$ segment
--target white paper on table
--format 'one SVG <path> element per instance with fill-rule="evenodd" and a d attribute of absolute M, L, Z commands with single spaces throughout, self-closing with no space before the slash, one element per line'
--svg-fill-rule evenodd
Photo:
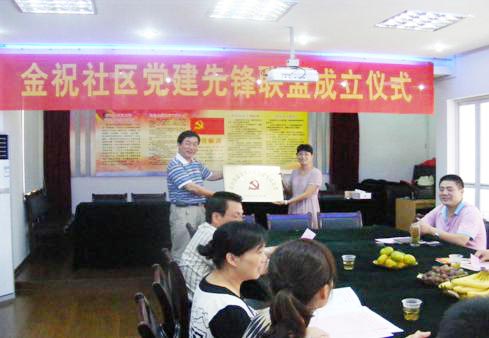
<path fill-rule="evenodd" d="M 311 230 L 308 228 L 307 228 L 301 237 L 301 239 L 309 239 L 311 240 L 315 238 L 316 234 L 316 233 Z"/>
<path fill-rule="evenodd" d="M 390 244 L 406 244 L 411 243 L 411 237 L 407 236 L 403 236 L 405 237 L 397 237 L 383 238 L 379 238 L 375 239 L 376 244 L 377 243 Z M 420 239 L 419 244 L 437 245 L 440 244 L 438 241 L 434 241 L 428 242 L 421 240 Z"/>
<path fill-rule="evenodd" d="M 375 338 L 388 337 L 392 336 L 394 332 L 403 332 L 403 330 L 397 327 L 385 319 L 368 308 L 362 305 L 362 307 L 351 309 L 347 312 L 337 313 L 332 313 L 316 315 L 312 318 L 309 326 L 319 328 L 328 333 L 330 338 Z"/>
<path fill-rule="evenodd" d="M 480 259 L 476 256 L 472 254 L 470 256 L 470 263 L 472 266 L 472 267 L 478 271 L 481 269 L 481 264 Z"/>
<path fill-rule="evenodd" d="M 468 270 L 475 271 L 481 271 L 482 268 L 486 270 L 489 270 L 489 262 L 480 262 L 480 259 L 472 254 L 471 255 L 470 259 L 462 259 L 461 263 L 461 267 Z"/>
<path fill-rule="evenodd" d="M 341 313 L 347 311 L 349 311 L 353 308 L 361 308 L 362 305 L 358 297 L 354 291 L 351 287 L 345 287 L 341 288 L 336 288 L 331 291 L 328 302 L 325 306 L 316 310 L 314 314 L 322 315 L 332 313 Z"/>
<path fill-rule="evenodd" d="M 408 236 L 406 237 L 400 237 L 382 238 L 378 238 L 374 240 L 377 242 L 387 244 L 395 244 L 406 243 L 410 243 L 411 239 L 412 238 Z"/>

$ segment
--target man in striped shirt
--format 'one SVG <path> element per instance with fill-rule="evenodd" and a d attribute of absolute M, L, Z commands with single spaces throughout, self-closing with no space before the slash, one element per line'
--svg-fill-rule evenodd
<path fill-rule="evenodd" d="M 206 211 L 206 222 L 200 225 L 198 229 L 183 252 L 180 264 L 181 269 L 185 279 L 190 300 L 193 298 L 193 294 L 202 279 L 212 271 L 215 267 L 212 261 L 207 259 L 198 253 L 197 249 L 199 245 L 207 245 L 212 238 L 215 230 L 224 224 L 233 221 L 242 221 L 243 217 L 242 199 L 239 195 L 229 192 L 221 191 L 215 193 L 212 197 L 208 199 L 205 207 Z"/>
<path fill-rule="evenodd" d="M 200 136 L 194 132 L 189 130 L 183 132 L 179 135 L 177 140 L 178 152 L 174 158 L 169 162 L 167 169 L 167 179 L 169 198 L 171 203 L 170 212 L 170 226 L 172 245 L 172 256 L 178 261 L 181 257 L 183 251 L 190 240 L 190 235 L 186 227 L 187 223 L 194 228 L 205 221 L 205 214 L 204 205 L 206 198 L 212 196 L 214 192 L 203 187 L 204 180 L 212 181 L 222 179 L 222 172 L 212 172 L 200 162 L 194 158 L 198 150 L 200 142 Z"/>

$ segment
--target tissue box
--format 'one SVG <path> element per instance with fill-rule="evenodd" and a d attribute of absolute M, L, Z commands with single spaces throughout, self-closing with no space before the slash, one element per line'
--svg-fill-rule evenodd
<path fill-rule="evenodd" d="M 355 189 L 354 191 L 345 191 L 344 193 L 344 197 L 347 199 L 370 199 L 372 198 L 372 194 L 359 189 Z"/>

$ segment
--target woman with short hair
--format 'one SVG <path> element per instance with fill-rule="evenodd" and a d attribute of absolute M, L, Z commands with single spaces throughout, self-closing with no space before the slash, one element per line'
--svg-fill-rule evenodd
<path fill-rule="evenodd" d="M 318 224 L 317 215 L 320 210 L 318 195 L 323 180 L 321 171 L 313 166 L 314 152 L 312 146 L 308 144 L 302 144 L 297 147 L 296 154 L 300 167 L 293 171 L 288 182 L 284 182 L 284 191 L 292 197 L 287 200 L 276 202 L 276 204 L 283 205 L 288 205 L 288 214 L 302 214 L 311 213 L 312 219 L 312 228 L 318 229 Z"/>
<path fill-rule="evenodd" d="M 190 337 L 225 338 L 237 338 L 242 336 L 246 328 L 256 313 L 243 300 L 240 295 L 240 288 L 243 281 L 257 279 L 263 273 L 267 259 L 265 253 L 265 229 L 259 225 L 240 222 L 231 222 L 223 225 L 215 231 L 212 239 L 207 245 L 198 247 L 199 253 L 207 258 L 212 260 L 217 268 L 208 275 L 202 279 L 195 291 L 192 305 L 190 325 Z"/>

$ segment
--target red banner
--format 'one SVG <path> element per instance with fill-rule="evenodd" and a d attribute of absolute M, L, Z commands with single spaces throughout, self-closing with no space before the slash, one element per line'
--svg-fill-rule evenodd
<path fill-rule="evenodd" d="M 318 83 L 270 83 L 266 81 L 266 72 L 272 67 L 284 66 L 286 57 L 282 55 L 241 53 L 215 54 L 190 56 L 172 55 L 25 55 L 0 54 L 0 76 L 2 83 L 0 90 L 0 110 L 24 109 L 29 110 L 107 109 L 127 110 L 142 109 L 202 110 L 207 109 L 229 109 L 331 112 L 379 112 L 429 114 L 433 113 L 433 65 L 429 63 L 400 64 L 332 61 L 318 56 L 299 56 L 302 66 L 316 69 L 320 76 Z"/>

